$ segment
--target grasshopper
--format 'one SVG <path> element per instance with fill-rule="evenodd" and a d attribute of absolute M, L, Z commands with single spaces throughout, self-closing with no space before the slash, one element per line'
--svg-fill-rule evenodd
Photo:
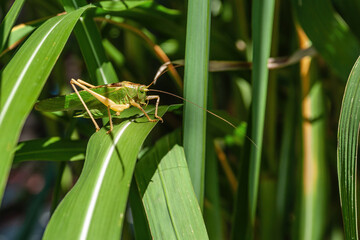
<path fill-rule="evenodd" d="M 87 105 L 80 94 L 76 86 L 80 87 L 85 91 L 89 93 L 107 107 L 108 117 L 109 117 L 110 129 L 107 133 L 110 133 L 113 129 L 113 124 L 110 110 L 116 111 L 115 112 L 118 117 L 121 112 L 130 107 L 133 106 L 141 110 L 150 122 L 154 122 L 159 120 L 163 122 L 162 118 L 158 116 L 158 109 L 160 98 L 158 95 L 147 95 L 148 88 L 152 83 L 148 86 L 134 83 L 126 81 L 104 85 L 96 86 L 90 84 L 80 79 L 76 80 L 75 79 L 71 79 L 70 83 L 76 94 L 87 112 L 93 123 L 97 131 L 100 129 L 92 114 Z M 155 119 L 151 119 L 145 111 L 142 106 L 146 106 L 150 100 L 156 100 L 155 111 Z M 104 88 L 110 90 L 106 92 L 107 97 L 95 91 L 95 90 L 100 88 Z"/>
<path fill-rule="evenodd" d="M 110 111 L 115 111 L 115 115 L 119 116 L 122 111 L 131 107 L 132 106 L 138 108 L 146 117 L 150 122 L 163 121 L 163 120 L 158 114 L 158 110 L 160 99 L 159 95 L 146 95 L 149 91 L 167 94 L 192 104 L 202 109 L 208 113 L 222 120 L 235 129 L 237 128 L 234 124 L 214 113 L 182 97 L 165 91 L 154 89 L 149 89 L 150 86 L 156 83 L 157 79 L 167 71 L 171 62 L 166 62 L 160 67 L 153 80 L 149 85 L 143 85 L 134 83 L 127 81 L 97 86 L 92 85 L 82 80 L 71 79 L 70 83 L 75 92 L 64 96 L 60 96 L 43 100 L 36 103 L 35 108 L 40 111 L 50 112 L 76 110 L 81 110 L 85 109 L 88 115 L 91 119 L 97 131 L 100 129 L 95 119 L 91 110 L 100 110 L 101 116 L 99 117 L 104 117 L 106 111 L 109 118 L 110 129 L 107 132 L 108 135 L 113 129 L 112 115 Z M 144 109 L 150 100 L 156 100 L 155 109 L 155 119 L 151 119 Z M 177 61 L 173 67 L 178 67 L 183 65 L 182 61 Z M 256 148 L 258 147 L 253 140 L 247 136 L 245 136 Z M 77 87 L 81 88 L 83 91 L 78 91 Z M 99 107 L 99 100 L 102 104 Z M 79 115 L 76 117 L 83 116 L 85 115 Z"/>
<path fill-rule="evenodd" d="M 160 67 L 153 80 L 149 85 L 142 85 L 126 81 L 98 86 L 92 85 L 80 79 L 71 79 L 70 83 L 75 93 L 64 96 L 60 96 L 40 101 L 35 106 L 36 110 L 51 112 L 58 111 L 79 110 L 84 108 L 91 119 L 97 131 L 100 129 L 90 109 L 94 110 L 99 108 L 99 100 L 106 109 L 109 119 L 110 129 L 106 132 L 109 133 L 113 130 L 112 116 L 111 111 L 115 111 L 115 116 L 120 116 L 121 112 L 133 106 L 141 110 L 149 122 L 164 121 L 158 114 L 158 110 L 160 99 L 159 95 L 147 95 L 147 92 L 152 91 L 167 94 L 192 104 L 200 108 L 225 122 L 234 128 L 236 128 L 232 123 L 212 112 L 192 102 L 177 95 L 167 92 L 155 89 L 149 89 L 150 86 L 156 83 L 157 79 L 166 72 L 168 71 L 168 67 L 171 62 L 167 62 Z M 155 119 L 151 119 L 144 109 L 150 100 L 156 100 L 155 109 Z M 173 66 L 176 67 L 181 66 L 181 63 L 177 63 Z M 82 91 L 78 91 L 78 87 L 82 89 Z M 100 107 L 101 108 L 105 111 L 104 107 Z"/>
<path fill-rule="evenodd" d="M 130 108 L 132 106 L 138 108 L 146 117 L 150 122 L 163 121 L 163 120 L 158 114 L 158 109 L 160 101 L 160 97 L 157 95 L 146 95 L 149 91 L 167 94 L 192 104 L 202 109 L 208 113 L 222 120 L 234 128 L 237 128 L 232 123 L 216 114 L 192 102 L 177 95 L 168 92 L 155 89 L 149 89 L 149 87 L 155 83 L 158 77 L 164 73 L 164 69 L 160 69 L 153 81 L 148 85 L 143 85 L 125 81 L 109 84 L 97 86 L 92 85 L 82 80 L 71 79 L 70 83 L 75 93 L 63 96 L 60 96 L 43 100 L 36 103 L 35 108 L 40 111 L 51 112 L 59 111 L 80 110 L 85 109 L 88 115 L 91 119 L 97 131 L 100 129 L 91 110 L 98 110 L 102 109 L 100 118 L 104 116 L 106 111 L 109 118 L 110 129 L 106 132 L 109 134 L 113 129 L 112 115 L 110 111 L 115 111 L 115 115 L 118 116 L 126 109 Z M 144 109 L 150 100 L 156 100 L 155 109 L 155 119 L 151 119 Z M 246 137 L 256 146 L 256 145 L 247 135 Z M 82 91 L 78 91 L 78 87 L 82 89 Z M 99 100 L 102 104 L 99 107 Z"/>
<path fill-rule="evenodd" d="M 95 86 L 88 83 L 80 79 L 71 79 L 70 83 L 75 93 L 63 96 L 60 96 L 39 101 L 35 106 L 36 109 L 40 111 L 51 112 L 59 111 L 80 110 L 85 108 L 88 116 L 92 121 L 97 131 L 100 129 L 91 110 L 103 109 L 104 113 L 101 117 L 103 117 L 106 111 L 109 118 L 110 130 L 106 132 L 109 133 L 113 130 L 112 116 L 111 111 L 115 111 L 115 115 L 119 116 L 121 112 L 133 106 L 141 110 L 146 117 L 151 122 L 159 121 L 163 122 L 162 118 L 158 115 L 158 110 L 160 99 L 159 95 L 146 95 L 149 91 L 167 94 L 188 102 L 202 109 L 202 107 L 192 102 L 177 95 L 168 92 L 155 89 L 149 89 L 149 87 L 155 83 L 157 79 L 164 72 L 158 73 L 150 85 L 143 85 L 125 81 L 110 84 Z M 144 109 L 150 100 L 156 100 L 155 109 L 155 119 L 151 119 Z M 203 109 L 207 112 L 224 121 L 234 128 L 236 128 L 232 123 L 210 111 L 206 109 Z M 103 107 L 99 107 L 99 101 L 101 102 Z M 83 90 L 79 92 L 78 87 Z M 159 71 L 163 71 L 161 68 Z"/>

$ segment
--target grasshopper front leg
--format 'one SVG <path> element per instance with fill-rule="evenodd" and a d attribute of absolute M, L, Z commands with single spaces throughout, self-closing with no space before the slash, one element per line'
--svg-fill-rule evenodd
<path fill-rule="evenodd" d="M 150 122 L 154 122 L 158 120 L 155 119 L 151 119 L 145 111 L 141 106 L 141 105 L 133 100 L 130 100 L 130 104 L 135 107 L 136 107 L 141 110 Z M 163 122 L 162 118 L 158 116 L 157 115 L 157 107 L 156 105 L 155 116 L 155 117 L 161 121 L 162 122 Z"/>
<path fill-rule="evenodd" d="M 158 113 L 158 109 L 160 98 L 159 96 L 155 95 L 149 95 L 151 96 L 147 96 L 146 99 L 147 101 L 155 99 L 157 99 L 155 106 L 155 117 L 161 121 L 162 123 L 163 121 L 164 120 L 160 117 L 159 117 L 157 113 Z"/>

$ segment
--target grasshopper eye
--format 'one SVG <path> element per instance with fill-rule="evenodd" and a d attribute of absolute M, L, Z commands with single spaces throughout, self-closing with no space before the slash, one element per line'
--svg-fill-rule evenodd
<path fill-rule="evenodd" d="M 145 93 L 147 91 L 145 89 L 141 87 L 140 90 L 139 88 L 140 93 Z"/>

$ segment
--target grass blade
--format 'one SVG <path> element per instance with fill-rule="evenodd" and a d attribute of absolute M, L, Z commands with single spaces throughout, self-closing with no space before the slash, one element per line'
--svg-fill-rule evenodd
<path fill-rule="evenodd" d="M 181 146 L 175 145 L 171 150 L 172 140 L 168 138 L 164 138 L 155 145 L 154 149 L 141 159 L 136 167 L 135 176 L 138 188 L 143 200 L 153 238 L 156 239 L 208 239 L 201 211 L 199 206 L 191 183 L 191 179 L 188 170 L 184 152 Z"/>
<path fill-rule="evenodd" d="M 144 117 L 131 121 L 128 120 L 114 126 L 114 129 L 111 134 L 106 134 L 107 129 L 103 128 L 97 133 L 92 136 L 88 145 L 84 169 L 78 181 L 72 190 L 65 196 L 64 200 L 60 203 L 50 221 L 45 232 L 44 239 L 116 239 L 120 238 L 125 212 L 128 194 L 137 156 L 141 146 L 144 140 L 156 123 L 150 122 Z M 168 108 L 163 106 L 159 108 L 159 115 L 162 116 Z"/>
<path fill-rule="evenodd" d="M 18 16 L 25 1 L 26 0 L 15 0 L 11 8 L 8 12 L 1 24 L 0 27 L 0 52 L 2 52 L 3 51 L 10 33 L 11 29 L 13 26 Z"/>
<path fill-rule="evenodd" d="M 144 1 L 144 4 L 135 8 L 130 8 L 131 5 L 128 5 L 129 9 L 125 11 L 116 11 L 116 7 L 114 10 L 117 12 L 111 11 L 111 15 L 133 20 L 139 23 L 143 26 L 151 31 L 162 33 L 174 37 L 174 38 L 183 37 L 185 33 L 185 29 L 182 24 L 178 23 L 182 21 L 181 12 L 177 10 L 167 8 L 159 4 L 154 1 Z M 100 8 L 97 8 L 95 14 L 97 16 L 104 16 L 109 14 L 110 12 Z M 123 1 L 127 3 L 134 1 Z"/>
<path fill-rule="evenodd" d="M 356 0 L 335 0 L 335 2 L 342 16 L 351 29 L 352 32 L 359 38 L 360 38 L 360 27 L 358 23 L 358 15 L 360 11 L 360 2 Z"/>
<path fill-rule="evenodd" d="M 317 50 L 336 73 L 344 80 L 346 80 L 349 72 L 360 51 L 360 44 L 344 22 L 339 19 L 332 6 L 330 0 L 320 0 L 316 1 L 308 0 L 304 0 L 300 1 L 296 0 L 292 0 L 297 17 L 301 26 Z M 342 46 L 339 50 L 336 46 Z"/>
<path fill-rule="evenodd" d="M 83 140 L 69 140 L 61 139 L 58 137 L 53 137 L 46 139 L 32 140 L 19 143 L 16 150 L 13 162 L 16 163 L 24 161 L 35 161 L 33 160 L 42 161 L 56 161 L 81 160 L 85 158 L 85 153 L 87 142 Z"/>
<path fill-rule="evenodd" d="M 155 146 L 148 151 L 139 161 L 135 169 L 135 173 L 130 192 L 130 199 L 131 209 L 134 219 L 134 229 L 136 238 L 143 239 L 150 239 L 152 238 L 149 221 L 150 219 L 153 230 L 153 232 L 161 234 L 161 232 L 168 232 L 167 237 L 174 234 L 174 229 L 171 225 L 170 228 L 163 228 L 170 223 L 161 221 L 163 215 L 168 215 L 160 213 L 166 213 L 163 207 L 159 208 L 153 213 L 150 212 L 150 217 L 147 216 L 146 210 L 149 211 L 149 205 L 153 204 L 154 199 L 151 198 L 156 191 L 162 196 L 162 188 L 161 184 L 157 184 L 157 187 L 153 188 L 148 191 L 142 187 L 149 184 L 149 179 L 153 183 L 152 178 L 155 178 L 155 174 L 159 176 L 159 170 L 157 169 L 157 165 L 166 154 L 175 144 L 179 144 L 181 141 L 180 131 L 176 130 L 158 140 Z M 145 201 L 144 197 L 144 193 L 147 197 Z M 155 217 L 159 214 L 159 218 Z M 166 224 L 163 226 L 160 224 Z"/>
<path fill-rule="evenodd" d="M 152 239 L 151 233 L 148 221 L 141 197 L 136 185 L 135 178 L 133 178 L 130 189 L 129 196 L 129 202 L 131 209 L 131 213 L 133 218 L 133 222 L 135 239 Z"/>
<path fill-rule="evenodd" d="M 107 58 L 104 48 L 102 44 L 102 39 L 95 23 L 93 19 L 88 16 L 83 16 L 80 20 L 76 26 L 74 31 L 76 36 L 90 76 L 91 81 L 95 84 L 99 85 L 104 84 L 119 82 L 117 75 L 113 67 L 111 62 Z M 88 3 L 84 0 L 75 1 L 71 0 L 63 0 L 64 8 L 67 12 L 71 12 L 78 8 L 87 4 Z"/>
<path fill-rule="evenodd" d="M 284 233 L 287 225 L 286 224 L 287 204 L 289 197 L 289 185 L 291 172 L 290 168 L 291 164 L 292 154 L 294 146 L 292 138 L 295 134 L 295 116 L 296 112 L 295 103 L 295 86 L 293 86 L 289 94 L 289 100 L 287 101 L 286 108 L 284 119 L 284 131 L 281 138 L 281 143 L 279 156 L 278 177 L 276 195 L 276 232 L 275 239 L 284 239 L 285 235 Z"/>
<path fill-rule="evenodd" d="M 205 175 L 205 198 L 209 204 L 204 204 L 204 218 L 206 225 L 208 233 L 210 239 L 223 239 L 223 221 L 221 217 L 221 203 L 219 187 L 218 164 L 214 147 L 214 139 L 208 133 L 207 137 L 207 141 Z M 208 128 L 212 127 L 211 126 L 211 121 L 208 122 Z"/>
<path fill-rule="evenodd" d="M 263 134 L 265 115 L 266 99 L 267 93 L 268 73 L 267 64 L 270 53 L 272 30 L 272 26 L 275 2 L 274 0 L 263 1 L 259 0 L 254 0 L 252 8 L 252 19 L 253 41 L 253 59 L 252 82 L 253 99 L 252 102 L 252 117 L 251 134 L 250 138 L 258 145 L 251 144 L 250 155 L 249 180 L 249 204 L 251 232 L 253 232 L 255 221 L 257 201 L 261 158 L 261 152 L 263 141 Z"/>
<path fill-rule="evenodd" d="M 346 239 L 358 239 L 359 237 L 358 233 L 357 204 L 356 184 L 357 168 L 358 143 L 360 119 L 360 64 L 360 59 L 359 57 L 354 65 L 349 77 L 343 98 L 338 130 L 337 162 L 340 197 L 342 209 L 344 229 Z"/>
<path fill-rule="evenodd" d="M 145 4 L 152 4 L 153 2 L 154 1 L 144 0 L 132 0 L 128 1 L 124 0 L 126 1 L 117 1 L 119 2 L 111 1 L 102 1 L 94 4 L 102 9 L 100 11 L 102 10 L 110 12 L 116 12 L 123 11 L 129 9 Z"/>
<path fill-rule="evenodd" d="M 2 52 L 0 53 L 0 57 L 1 57 L 6 53 L 11 50 L 15 49 L 18 45 L 22 43 L 24 39 L 38 27 L 46 20 L 44 19 L 40 19 L 40 20 L 22 24 L 16 26 L 12 28 L 11 32 Z"/>
<path fill-rule="evenodd" d="M 0 150 L 2 154 L 0 164 L 0 197 L 2 196 L 14 152 L 14 148 L 22 126 L 25 120 L 32 108 L 42 88 L 65 44 L 78 19 L 87 8 L 86 7 L 65 15 L 55 17 L 50 19 L 35 31 L 18 51 L 6 67 L 1 74 L 0 99 L 0 132 L 6 137 L 0 138 Z"/>
<path fill-rule="evenodd" d="M 209 50 L 210 22 L 210 0 L 188 0 L 188 14 L 186 39 L 184 85 L 184 97 L 190 101 L 195 103 L 205 110 L 207 107 L 207 92 L 208 72 Z M 204 183 L 205 148 L 206 146 L 206 111 L 201 111 L 194 105 L 185 102 L 184 113 L 184 147 L 186 156 L 188 163 L 190 174 L 196 195 L 201 207 L 203 206 Z"/>
<path fill-rule="evenodd" d="M 299 226 L 298 233 L 299 239 L 324 239 L 324 226 L 326 219 L 326 215 L 327 177 L 327 170 L 325 154 L 325 123 L 324 119 L 325 113 L 322 88 L 323 88 L 321 83 L 319 80 L 311 84 L 311 88 L 308 95 L 304 101 L 311 101 L 311 111 L 310 116 L 305 116 L 303 128 L 304 138 L 304 155 L 302 164 L 301 183 L 301 195 L 299 196 L 300 206 L 298 214 L 299 218 Z M 313 119 L 311 122 L 307 119 Z"/>
<path fill-rule="evenodd" d="M 325 220 L 326 198 L 327 193 L 326 182 L 328 176 L 326 175 L 327 167 L 325 157 L 325 107 L 322 83 L 314 71 L 310 71 L 312 64 L 312 59 L 308 57 L 300 60 L 300 71 L 302 94 L 302 135 L 303 147 L 301 176 L 300 178 L 298 204 L 298 230 L 299 239 L 319 239 L 323 238 Z M 299 27 L 298 29 L 299 43 L 301 48 L 305 48 L 309 46 L 309 41 L 307 37 Z"/>

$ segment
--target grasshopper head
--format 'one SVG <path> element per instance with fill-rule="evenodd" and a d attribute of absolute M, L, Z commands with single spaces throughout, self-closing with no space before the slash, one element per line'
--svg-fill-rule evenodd
<path fill-rule="evenodd" d="M 140 85 L 138 88 L 138 94 L 137 92 L 138 96 L 137 97 L 141 105 L 142 104 L 146 104 L 146 100 L 147 92 L 148 91 L 147 86 L 143 85 Z"/>

